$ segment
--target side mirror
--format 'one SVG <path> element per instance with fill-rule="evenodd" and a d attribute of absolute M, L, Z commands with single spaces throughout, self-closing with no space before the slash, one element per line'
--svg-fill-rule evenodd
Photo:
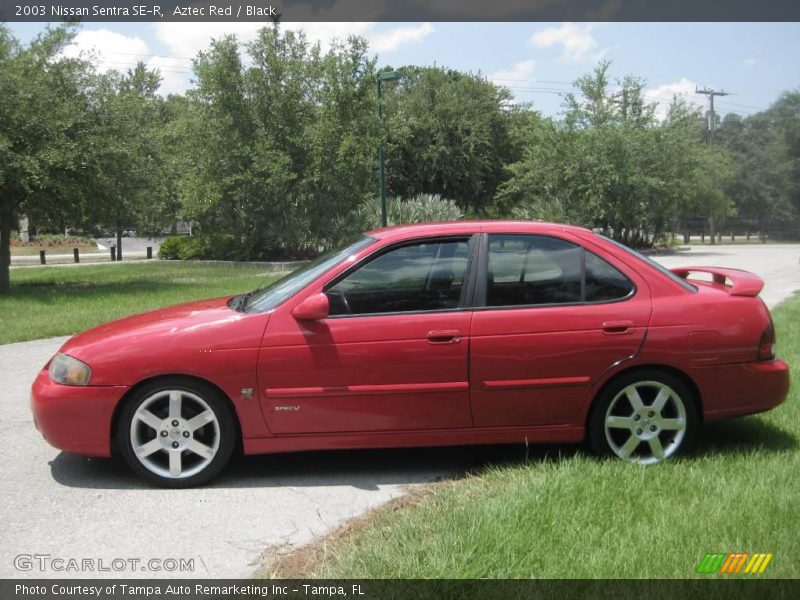
<path fill-rule="evenodd" d="M 327 296 L 322 293 L 310 296 L 297 305 L 292 310 L 292 315 L 299 320 L 313 321 L 325 319 L 329 316 L 329 301 Z"/>

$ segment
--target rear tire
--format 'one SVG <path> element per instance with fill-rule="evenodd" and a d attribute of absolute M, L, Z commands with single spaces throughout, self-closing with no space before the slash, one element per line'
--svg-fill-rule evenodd
<path fill-rule="evenodd" d="M 164 487 L 185 488 L 204 484 L 219 474 L 229 461 L 236 444 L 237 431 L 232 410 L 216 390 L 206 384 L 175 377 L 159 380 L 145 385 L 129 398 L 120 415 L 116 433 L 123 459 L 137 475 L 148 481 Z"/>
<path fill-rule="evenodd" d="M 588 420 L 588 440 L 590 448 L 599 456 L 612 456 L 640 464 L 655 464 L 670 458 L 685 450 L 693 440 L 699 421 L 696 401 L 693 394 L 681 379 L 669 373 L 655 369 L 643 369 L 626 374 L 611 383 L 596 399 Z"/>

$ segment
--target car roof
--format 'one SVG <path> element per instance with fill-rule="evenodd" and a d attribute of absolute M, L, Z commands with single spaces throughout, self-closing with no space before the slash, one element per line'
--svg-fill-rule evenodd
<path fill-rule="evenodd" d="M 543 234 L 555 234 L 568 231 L 585 233 L 591 231 L 584 228 L 563 224 L 533 221 L 493 220 L 460 220 L 458 221 L 438 222 L 401 225 L 377 229 L 367 232 L 368 236 L 383 240 L 398 240 L 441 235 L 450 235 L 469 234 L 481 232 L 494 233 L 520 233 Z"/>

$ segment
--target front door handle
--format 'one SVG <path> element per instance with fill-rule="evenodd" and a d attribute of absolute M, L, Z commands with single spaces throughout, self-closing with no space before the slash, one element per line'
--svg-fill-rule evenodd
<path fill-rule="evenodd" d="M 627 333 L 634 325 L 633 321 L 622 320 L 620 321 L 609 321 L 602 323 L 602 328 L 605 334 L 614 335 Z"/>
<path fill-rule="evenodd" d="M 430 344 L 455 344 L 460 342 L 462 335 L 460 330 L 432 330 L 427 333 L 427 339 Z"/>

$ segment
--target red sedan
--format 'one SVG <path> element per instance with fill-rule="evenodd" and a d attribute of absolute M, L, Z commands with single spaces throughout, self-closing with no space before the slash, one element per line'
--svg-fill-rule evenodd
<path fill-rule="evenodd" d="M 787 365 L 773 356 L 775 335 L 769 311 L 758 295 L 764 282 L 741 270 L 698 267 L 670 271 L 619 244 L 583 228 L 544 223 L 464 221 L 453 223 L 404 226 L 374 231 L 267 286 L 245 295 L 184 304 L 115 321 L 71 338 L 41 371 L 32 387 L 32 404 L 36 425 L 50 444 L 67 452 L 106 457 L 117 449 L 136 473 L 159 484 L 180 488 L 205 482 L 221 471 L 237 447 L 247 454 L 323 449 L 537 442 L 579 442 L 586 439 L 594 452 L 648 465 L 669 458 L 687 445 L 700 423 L 769 410 L 784 401 L 790 385 Z"/>

